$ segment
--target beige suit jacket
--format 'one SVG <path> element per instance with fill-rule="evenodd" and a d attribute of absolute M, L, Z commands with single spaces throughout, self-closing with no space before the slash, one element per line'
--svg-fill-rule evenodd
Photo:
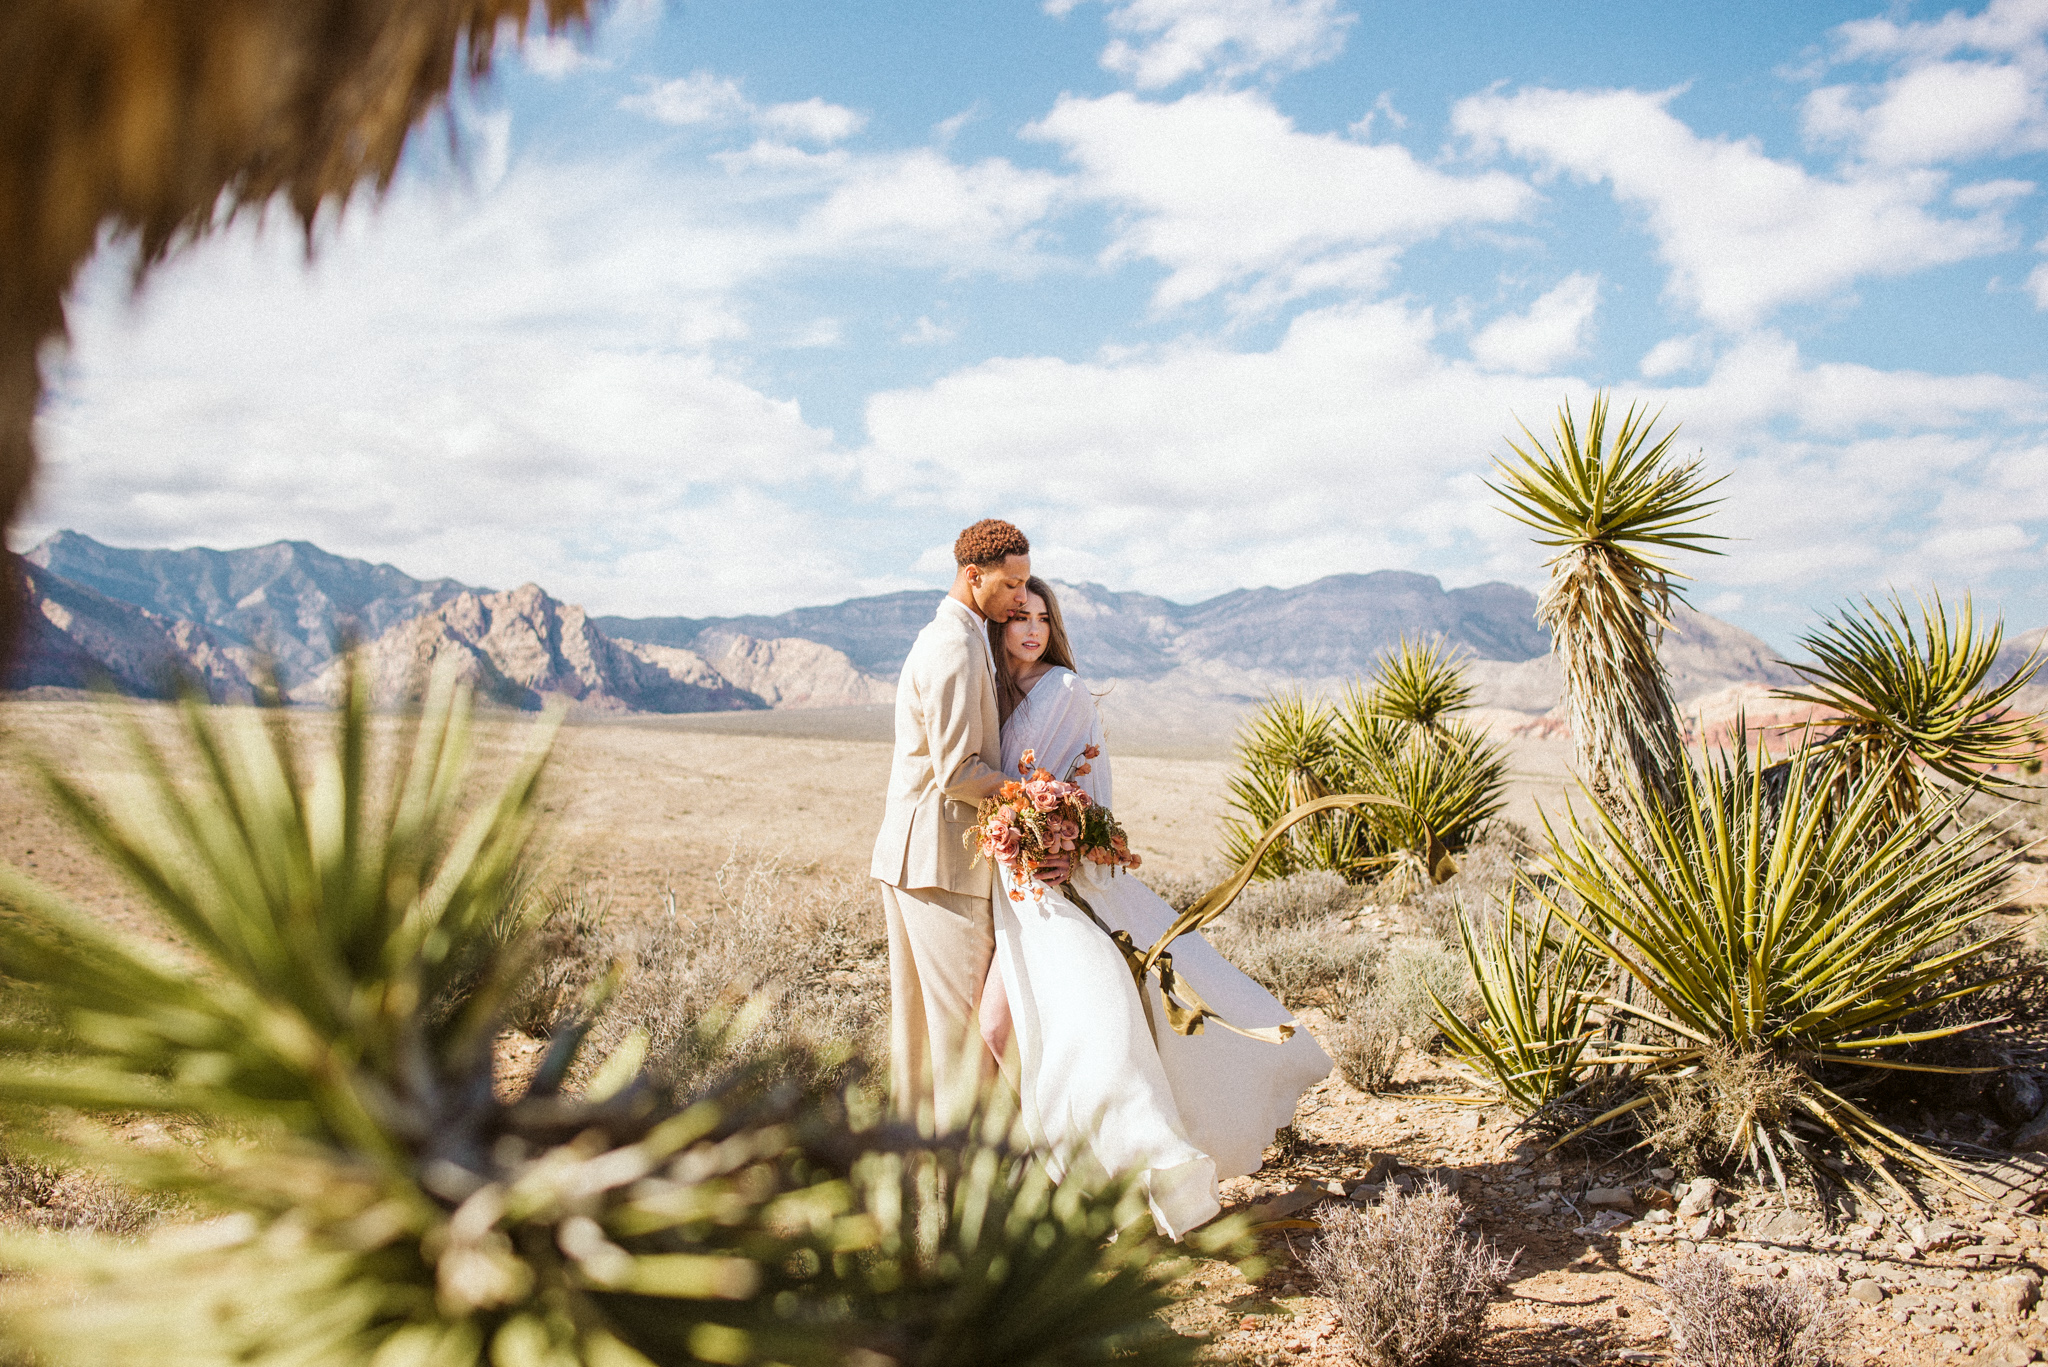
<path fill-rule="evenodd" d="M 985 899 L 992 894 L 992 868 L 967 848 L 965 836 L 975 821 L 979 800 L 988 792 L 1001 764 L 1000 726 L 992 666 L 983 619 L 951 597 L 942 600 L 934 620 L 921 631 L 903 666 L 895 701 L 895 749 L 884 820 L 874 848 L 871 876 L 897 888 L 935 888 Z"/>

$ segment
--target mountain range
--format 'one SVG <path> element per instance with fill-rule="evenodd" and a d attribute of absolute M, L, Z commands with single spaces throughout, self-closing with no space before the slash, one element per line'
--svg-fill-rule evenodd
<path fill-rule="evenodd" d="M 5 684 L 14 690 L 77 689 L 101 680 L 136 696 L 165 696 L 189 681 L 219 700 L 249 699 L 268 676 L 295 702 L 333 703 L 342 687 L 342 647 L 359 640 L 374 695 L 385 706 L 410 701 L 433 664 L 451 659 L 488 699 L 529 710 L 560 697 L 586 713 L 674 713 L 742 709 L 864 706 L 889 702 L 904 655 L 942 596 L 938 590 L 896 592 L 770 615 L 692 618 L 592 616 L 530 584 L 504 591 L 427 578 L 289 541 L 240 550 L 116 548 L 67 530 L 54 534 L 14 563 L 29 606 L 27 632 Z M 1062 611 L 1085 675 L 1103 693 L 1105 713 L 1157 729 L 1213 731 L 1278 687 L 1330 687 L 1366 671 L 1398 639 L 1436 637 L 1464 653 L 1483 705 L 1526 715 L 1548 712 L 1560 698 L 1560 676 L 1529 592 L 1501 582 L 1447 590 L 1429 575 L 1386 571 L 1331 576 L 1297 587 L 1236 590 L 1192 605 L 1091 584 L 1059 584 Z M 1681 608 L 1662 652 L 1681 703 L 1737 687 L 1791 683 L 1795 678 L 1761 639 L 1705 614 Z"/>

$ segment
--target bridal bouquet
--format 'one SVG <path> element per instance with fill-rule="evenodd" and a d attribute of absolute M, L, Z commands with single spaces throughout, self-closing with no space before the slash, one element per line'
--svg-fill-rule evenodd
<path fill-rule="evenodd" d="M 1114 868 L 1137 869 L 1142 858 L 1129 850 L 1125 833 L 1110 811 L 1095 804 L 1075 780 L 1091 771 L 1090 761 L 1100 754 L 1098 747 L 1088 746 L 1063 780 L 1038 767 L 1034 751 L 1026 750 L 1020 760 L 1019 779 L 1006 782 L 996 796 L 981 803 L 977 824 L 968 832 L 967 843 L 983 857 L 1008 869 L 1018 883 L 1029 883 L 1047 860 L 1060 855 Z M 1010 898 L 1022 901 L 1024 893 L 1012 888 Z"/>

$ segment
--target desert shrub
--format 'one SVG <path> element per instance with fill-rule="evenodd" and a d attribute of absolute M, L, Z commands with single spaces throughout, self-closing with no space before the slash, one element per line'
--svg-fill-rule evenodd
<path fill-rule="evenodd" d="M 1285 878 L 1254 882 L 1240 894 L 1227 914 L 1229 922 L 1248 931 L 1322 926 L 1332 928 L 1362 902 L 1359 890 L 1334 873 L 1308 870 Z"/>
<path fill-rule="evenodd" d="M 1614 1002 L 1613 1009 L 1688 1042 L 1661 1052 L 1645 1073 L 1676 1073 L 1702 1063 L 1716 1049 L 1771 1055 L 1806 1069 L 1883 1065 L 1886 1050 L 1962 1033 L 1977 1023 L 1922 1024 L 1938 997 L 1959 1003 L 1996 985 L 1986 958 L 2006 937 L 1961 935 L 2000 905 L 2015 851 L 1991 849 L 1982 825 L 1957 825 L 1957 796 L 1901 805 L 1889 770 L 1854 781 L 1824 755 L 1802 750 L 1778 777 L 1740 748 L 1701 771 L 1680 769 L 1676 798 L 1669 806 L 1635 789 L 1628 822 L 1601 808 L 1594 826 L 1570 810 L 1548 856 L 1558 884 L 1528 889 L 1553 915 L 1633 978 L 1641 1000 Z M 1960 1180 L 1952 1167 L 1825 1088 L 1798 1090 L 1791 1104 L 1835 1134 L 1860 1160 L 1881 1168 L 1893 1158 L 1937 1180 Z M 1751 1133 L 1772 1177 L 1779 1176 L 1775 1150 L 1790 1132 L 1753 1125 Z M 1650 852 L 1638 853 L 1626 836 L 1636 831 Z M 1645 1092 L 1628 1104 L 1647 1108 L 1656 1097 Z"/>
<path fill-rule="evenodd" d="M 1665 1293 L 1672 1359 L 1676 1367 L 1826 1367 L 1845 1338 L 1850 1320 L 1822 1283 L 1802 1273 L 1782 1281 L 1737 1281 L 1721 1260 L 1696 1253 L 1681 1260 L 1660 1280 Z"/>
<path fill-rule="evenodd" d="M 1398 1021 L 1402 1032 L 1414 1041 L 1417 1048 L 1428 1048 L 1439 1035 L 1436 1004 L 1439 1000 L 1455 1013 L 1463 1013 L 1474 995 L 1464 958 L 1440 943 L 1409 941 L 1389 949 L 1380 967 L 1372 997 Z"/>
<path fill-rule="evenodd" d="M 620 990 L 597 1033 L 600 1048 L 638 1029 L 650 1039 L 649 1064 L 673 1087 L 701 1085 L 720 1073 L 779 1059 L 803 1060 L 806 1086 L 827 1086 L 846 1078 L 860 1060 L 886 1057 L 888 990 L 886 924 L 870 883 L 792 865 L 779 857 L 735 849 L 715 876 L 716 902 L 699 917 L 678 917 L 634 933 Z M 700 1028 L 715 1019 L 731 1027 L 714 1033 Z"/>
<path fill-rule="evenodd" d="M 1363 1092 L 1376 1093 L 1384 1091 L 1391 1081 L 1399 1061 L 1403 1028 L 1398 1014 L 1369 995 L 1351 1008 L 1324 1040 L 1345 1080 Z"/>
<path fill-rule="evenodd" d="M 1212 927 L 1207 934 L 1220 952 L 1292 1010 L 1314 1005 L 1330 1010 L 1371 981 L 1380 950 L 1363 937 L 1332 926 L 1254 930 L 1225 922 Z"/>
<path fill-rule="evenodd" d="M 76 1230 L 115 1235 L 133 1235 L 149 1230 L 165 1217 L 182 1211 L 182 1204 L 169 1196 L 149 1193 L 80 1168 L 66 1168 L 10 1153 L 0 1153 L 0 1225 L 47 1230 Z"/>
<path fill-rule="evenodd" d="M 1527 832 L 1515 824 L 1496 817 L 1457 857 L 1460 868 L 1459 877 L 1442 885 L 1425 885 L 1415 890 L 1399 904 L 1408 919 L 1446 944 L 1457 945 L 1460 940 L 1460 907 L 1502 900 L 1519 875 L 1518 861 L 1526 857 L 1532 847 Z"/>
<path fill-rule="evenodd" d="M 1485 1236 L 1459 1233 L 1463 1205 L 1432 1181 L 1411 1197 L 1390 1186 L 1378 1203 L 1364 1209 L 1342 1206 L 1328 1212 L 1307 1264 L 1353 1341 L 1355 1359 L 1369 1367 L 1424 1367 L 1456 1360 L 1481 1327 L 1486 1304 L 1500 1289 L 1512 1265 Z"/>
<path fill-rule="evenodd" d="M 493 932 L 508 938 L 521 926 L 534 926 L 525 948 L 531 967 L 507 1006 L 506 1024 L 531 1036 L 542 1038 L 573 1017 L 584 996 L 605 971 L 616 952 L 608 923 L 610 904 L 608 884 L 586 878 L 534 886 L 510 908 Z"/>
<path fill-rule="evenodd" d="M 2040 741 L 2033 716 L 2018 701 L 2043 665 L 2039 650 L 2031 652 L 2002 683 L 1990 682 L 2004 642 L 2002 621 L 1978 632 L 1972 601 L 1966 596 L 1954 618 L 1937 590 L 1918 601 L 1918 624 L 1897 593 L 1884 605 L 1865 599 L 1861 609 L 1851 606 L 1799 639 L 1815 663 L 1790 663 L 1806 686 L 1776 691 L 1778 696 L 1824 709 L 1814 722 L 1810 748 L 1826 754 L 1851 780 L 1881 785 L 1889 801 L 1875 813 L 1882 819 L 1944 798 L 1954 789 L 2010 793 L 2017 784 L 1999 774 L 1999 766 L 2017 766 L 2036 755 Z"/>
<path fill-rule="evenodd" d="M 1463 849 L 1502 805 L 1506 780 L 1506 748 L 1448 714 L 1470 705 L 1462 665 L 1438 645 L 1405 642 L 1382 662 L 1376 678 L 1350 686 L 1336 704 L 1295 690 L 1272 696 L 1247 719 L 1236 744 L 1240 767 L 1229 783 L 1231 804 L 1240 814 L 1225 821 L 1225 859 L 1239 865 L 1251 858 L 1261 835 L 1289 811 L 1315 798 L 1342 793 L 1373 795 L 1396 803 L 1321 812 L 1299 822 L 1262 856 L 1257 877 L 1280 878 L 1309 869 L 1329 870 L 1355 882 L 1397 875 L 1403 884 L 1429 882 L 1443 853 Z"/>
<path fill-rule="evenodd" d="M 1763 1052 L 1745 1054 L 1724 1047 L 1708 1050 L 1694 1071 L 1651 1080 L 1644 1134 L 1650 1145 L 1686 1174 L 1725 1171 L 1731 1158 L 1754 1157 L 1759 1129 L 1777 1133 L 1791 1122 L 1807 1089 L 1805 1074 L 1795 1065 Z"/>

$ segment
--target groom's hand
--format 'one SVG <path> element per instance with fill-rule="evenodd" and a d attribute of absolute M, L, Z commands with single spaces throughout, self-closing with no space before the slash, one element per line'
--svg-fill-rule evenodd
<path fill-rule="evenodd" d="M 1055 857 L 1047 859 L 1036 868 L 1035 875 L 1039 882 L 1049 887 L 1068 881 L 1071 871 L 1071 861 L 1063 857 Z"/>

